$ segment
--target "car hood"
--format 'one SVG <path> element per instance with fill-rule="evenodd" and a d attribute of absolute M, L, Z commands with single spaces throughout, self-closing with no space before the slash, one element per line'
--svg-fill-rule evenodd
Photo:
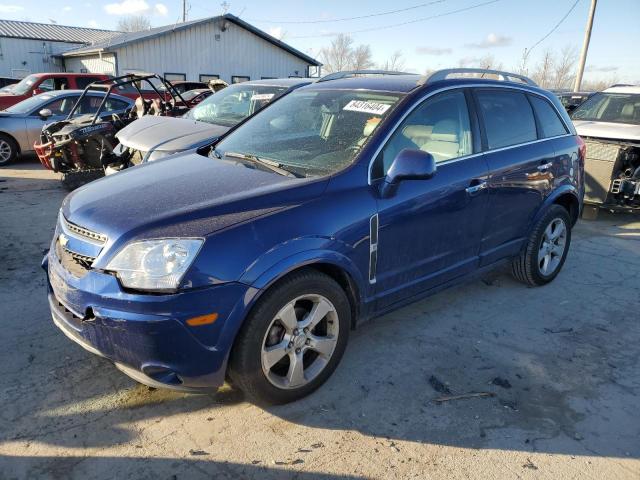
<path fill-rule="evenodd" d="M 244 221 L 289 207 L 297 206 L 321 195 L 329 180 L 323 179 L 289 177 L 254 168 L 241 163 L 214 159 L 195 154 L 185 154 L 143 164 L 93 182 L 71 193 L 63 202 L 62 213 L 71 222 L 109 237 L 108 247 L 136 238 L 187 237 L 201 237 Z"/>
<path fill-rule="evenodd" d="M 214 140 L 228 131 L 229 127 L 211 124 L 183 118 L 152 116 L 144 116 L 118 132 L 116 138 L 125 146 L 144 152 L 148 152 L 156 150 L 173 152 L 186 150 L 200 146 L 210 140 Z"/>
<path fill-rule="evenodd" d="M 640 141 L 640 125 L 606 122 L 578 120 L 573 121 L 578 134 L 585 137 L 593 137 L 617 140 L 625 140 Z"/>

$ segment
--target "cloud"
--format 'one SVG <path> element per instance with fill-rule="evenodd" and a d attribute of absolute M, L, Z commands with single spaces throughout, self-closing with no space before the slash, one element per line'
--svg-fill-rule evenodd
<path fill-rule="evenodd" d="M 464 46 L 471 48 L 483 49 L 487 49 L 497 47 L 503 47 L 511 45 L 513 43 L 513 39 L 514 38 L 493 33 L 489 33 L 485 39 L 480 42 L 476 43 L 469 43 Z"/>
<path fill-rule="evenodd" d="M 154 5 L 154 9 L 156 13 L 162 16 L 167 16 L 168 14 L 168 10 L 167 6 L 161 3 L 158 3 Z"/>
<path fill-rule="evenodd" d="M 602 66 L 588 65 L 585 69 L 585 71 L 590 72 L 599 72 L 606 73 L 615 72 L 619 70 L 619 67 L 615 66 Z"/>
<path fill-rule="evenodd" d="M 72 10 L 72 7 L 70 6 L 65 6 L 61 9 L 65 12 L 68 12 Z"/>
<path fill-rule="evenodd" d="M 91 28 L 98 28 L 99 26 L 98 22 L 95 20 L 91 20 L 86 24 Z"/>
<path fill-rule="evenodd" d="M 424 46 L 416 47 L 416 53 L 423 55 L 444 55 L 451 54 L 453 50 L 450 48 L 443 48 Z"/>
<path fill-rule="evenodd" d="M 279 27 L 273 27 L 269 28 L 268 33 L 272 36 L 278 39 L 282 39 L 282 38 L 284 34 L 283 30 L 281 26 L 277 26 Z"/>
<path fill-rule="evenodd" d="M 118 3 L 111 3 L 104 6 L 104 10 L 111 15 L 137 15 L 150 13 L 151 6 L 144 0 L 123 0 Z"/>
<path fill-rule="evenodd" d="M 0 4 L 0 13 L 16 13 L 24 10 L 24 7 L 17 5 L 8 5 Z"/>

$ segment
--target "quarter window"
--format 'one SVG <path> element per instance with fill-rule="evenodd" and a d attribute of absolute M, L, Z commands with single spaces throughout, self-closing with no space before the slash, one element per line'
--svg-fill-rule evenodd
<path fill-rule="evenodd" d="M 512 91 L 478 90 L 477 95 L 486 132 L 488 149 L 496 149 L 533 141 L 537 139 L 537 133 L 535 121 L 531 106 L 524 93 Z"/>
<path fill-rule="evenodd" d="M 411 113 L 394 133 L 376 159 L 372 173 L 372 178 L 381 178 L 386 174 L 396 156 L 403 149 L 418 149 L 430 153 L 434 158 L 436 162 L 442 162 L 463 156 L 471 154 L 473 150 L 469 117 L 465 96 L 463 92 L 458 90 L 440 94 L 428 99 Z"/>
<path fill-rule="evenodd" d="M 568 133 L 565 126 L 549 102 L 537 96 L 530 95 L 529 97 L 542 130 L 542 136 L 546 138 L 564 135 Z"/>

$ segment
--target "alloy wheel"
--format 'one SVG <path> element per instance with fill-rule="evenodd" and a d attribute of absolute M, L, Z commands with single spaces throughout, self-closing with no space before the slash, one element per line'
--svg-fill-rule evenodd
<path fill-rule="evenodd" d="M 566 247 L 567 229 L 565 222 L 560 218 L 556 218 L 548 225 L 544 231 L 538 253 L 538 264 L 541 274 L 547 276 L 552 275 L 556 270 L 560 264 Z"/>
<path fill-rule="evenodd" d="M 12 151 L 11 145 L 6 141 L 4 140 L 0 140 L 0 163 L 4 163 L 9 161 L 11 159 Z"/>
<path fill-rule="evenodd" d="M 337 312 L 333 304 L 325 296 L 308 294 L 298 297 L 287 303 L 276 315 L 268 327 L 262 343 L 261 361 L 263 372 L 271 384 L 282 389 L 294 389 L 306 385 L 318 376 L 328 364 L 336 347 L 339 333 L 339 325 Z"/>

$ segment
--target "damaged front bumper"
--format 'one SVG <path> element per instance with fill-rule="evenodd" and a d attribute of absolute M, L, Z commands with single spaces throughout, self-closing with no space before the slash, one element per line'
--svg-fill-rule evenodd
<path fill-rule="evenodd" d="M 54 252 L 50 252 L 43 261 L 43 268 L 47 271 L 49 304 L 54 323 L 66 336 L 90 352 L 110 360 L 123 372 L 138 382 L 151 386 L 186 391 L 214 390 L 224 382 L 227 358 L 235 334 L 244 316 L 248 287 L 235 282 L 167 295 L 151 295 L 131 293 L 122 290 L 116 278 L 106 273 L 90 271 L 80 279 L 67 272 L 57 259 Z M 189 326 L 185 320 L 213 312 L 218 314 L 217 320 L 209 325 Z"/>

